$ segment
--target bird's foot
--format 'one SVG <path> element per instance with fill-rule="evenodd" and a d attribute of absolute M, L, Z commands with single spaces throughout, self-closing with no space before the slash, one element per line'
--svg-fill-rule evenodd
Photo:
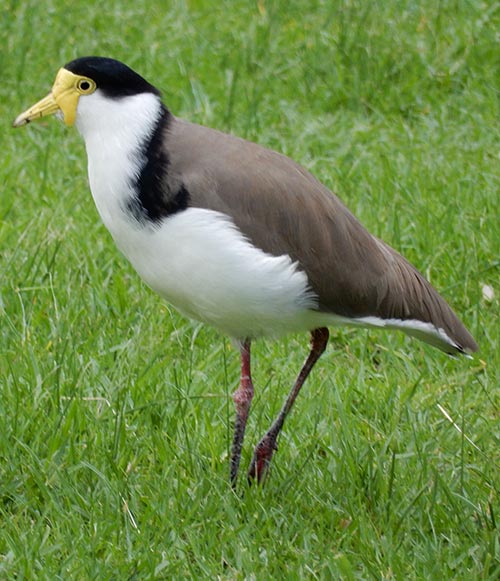
<path fill-rule="evenodd" d="M 277 449 L 276 441 L 277 435 L 269 431 L 256 446 L 247 476 L 250 484 L 255 481 L 259 484 L 263 483 L 268 472 L 273 454 Z"/>

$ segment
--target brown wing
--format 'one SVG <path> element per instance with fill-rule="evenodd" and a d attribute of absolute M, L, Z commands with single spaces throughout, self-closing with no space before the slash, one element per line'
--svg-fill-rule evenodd
<path fill-rule="evenodd" d="M 447 304 L 417 270 L 394 250 L 371 235 L 349 211 L 340 200 L 307 171 L 287 157 L 242 139 L 207 128 L 176 119 L 170 126 L 166 139 L 172 179 L 181 180 L 190 194 L 190 205 L 219 211 L 227 214 L 254 245 L 273 255 L 289 254 L 306 273 L 312 288 L 319 298 L 319 309 L 352 318 L 373 316 L 385 319 L 416 320 L 430 323 L 443 330 L 463 349 L 476 350 L 477 344 Z"/>

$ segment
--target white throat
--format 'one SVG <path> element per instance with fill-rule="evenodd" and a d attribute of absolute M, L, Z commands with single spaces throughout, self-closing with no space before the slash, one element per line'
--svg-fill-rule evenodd
<path fill-rule="evenodd" d="M 88 172 L 91 191 L 101 218 L 119 246 L 123 225 L 130 229 L 129 218 L 124 210 L 129 199 L 134 195 L 133 182 L 138 175 L 144 162 L 144 145 L 152 134 L 162 112 L 162 107 L 159 97 L 151 93 L 143 93 L 116 99 L 108 97 L 98 90 L 93 94 L 80 97 L 77 110 L 76 127 L 84 138 L 88 159 Z"/>

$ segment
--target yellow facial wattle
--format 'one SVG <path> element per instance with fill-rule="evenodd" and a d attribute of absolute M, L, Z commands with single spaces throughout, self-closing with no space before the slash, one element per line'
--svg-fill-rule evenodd
<path fill-rule="evenodd" d="M 63 114 L 64 123 L 68 126 L 72 126 L 75 122 L 78 103 L 80 96 L 90 94 L 94 92 L 96 88 L 96 84 L 92 79 L 80 75 L 76 75 L 64 68 L 60 68 L 51 91 L 47 96 L 19 115 L 13 123 L 13 127 L 19 127 L 39 118 L 51 115 L 59 111 Z"/>

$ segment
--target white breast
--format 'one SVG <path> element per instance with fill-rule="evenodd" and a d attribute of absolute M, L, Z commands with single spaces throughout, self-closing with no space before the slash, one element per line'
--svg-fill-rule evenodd
<path fill-rule="evenodd" d="M 129 220 L 123 212 L 127 202 L 134 193 L 133 188 L 134 179 L 138 176 L 144 159 L 142 151 L 145 141 L 152 133 L 161 112 L 161 102 L 155 94 L 143 93 L 118 99 L 109 99 L 98 90 L 93 94 L 80 97 L 77 110 L 76 125 L 85 140 L 88 159 L 88 171 L 91 190 L 95 203 L 103 221 L 118 244 L 130 228 Z"/>

